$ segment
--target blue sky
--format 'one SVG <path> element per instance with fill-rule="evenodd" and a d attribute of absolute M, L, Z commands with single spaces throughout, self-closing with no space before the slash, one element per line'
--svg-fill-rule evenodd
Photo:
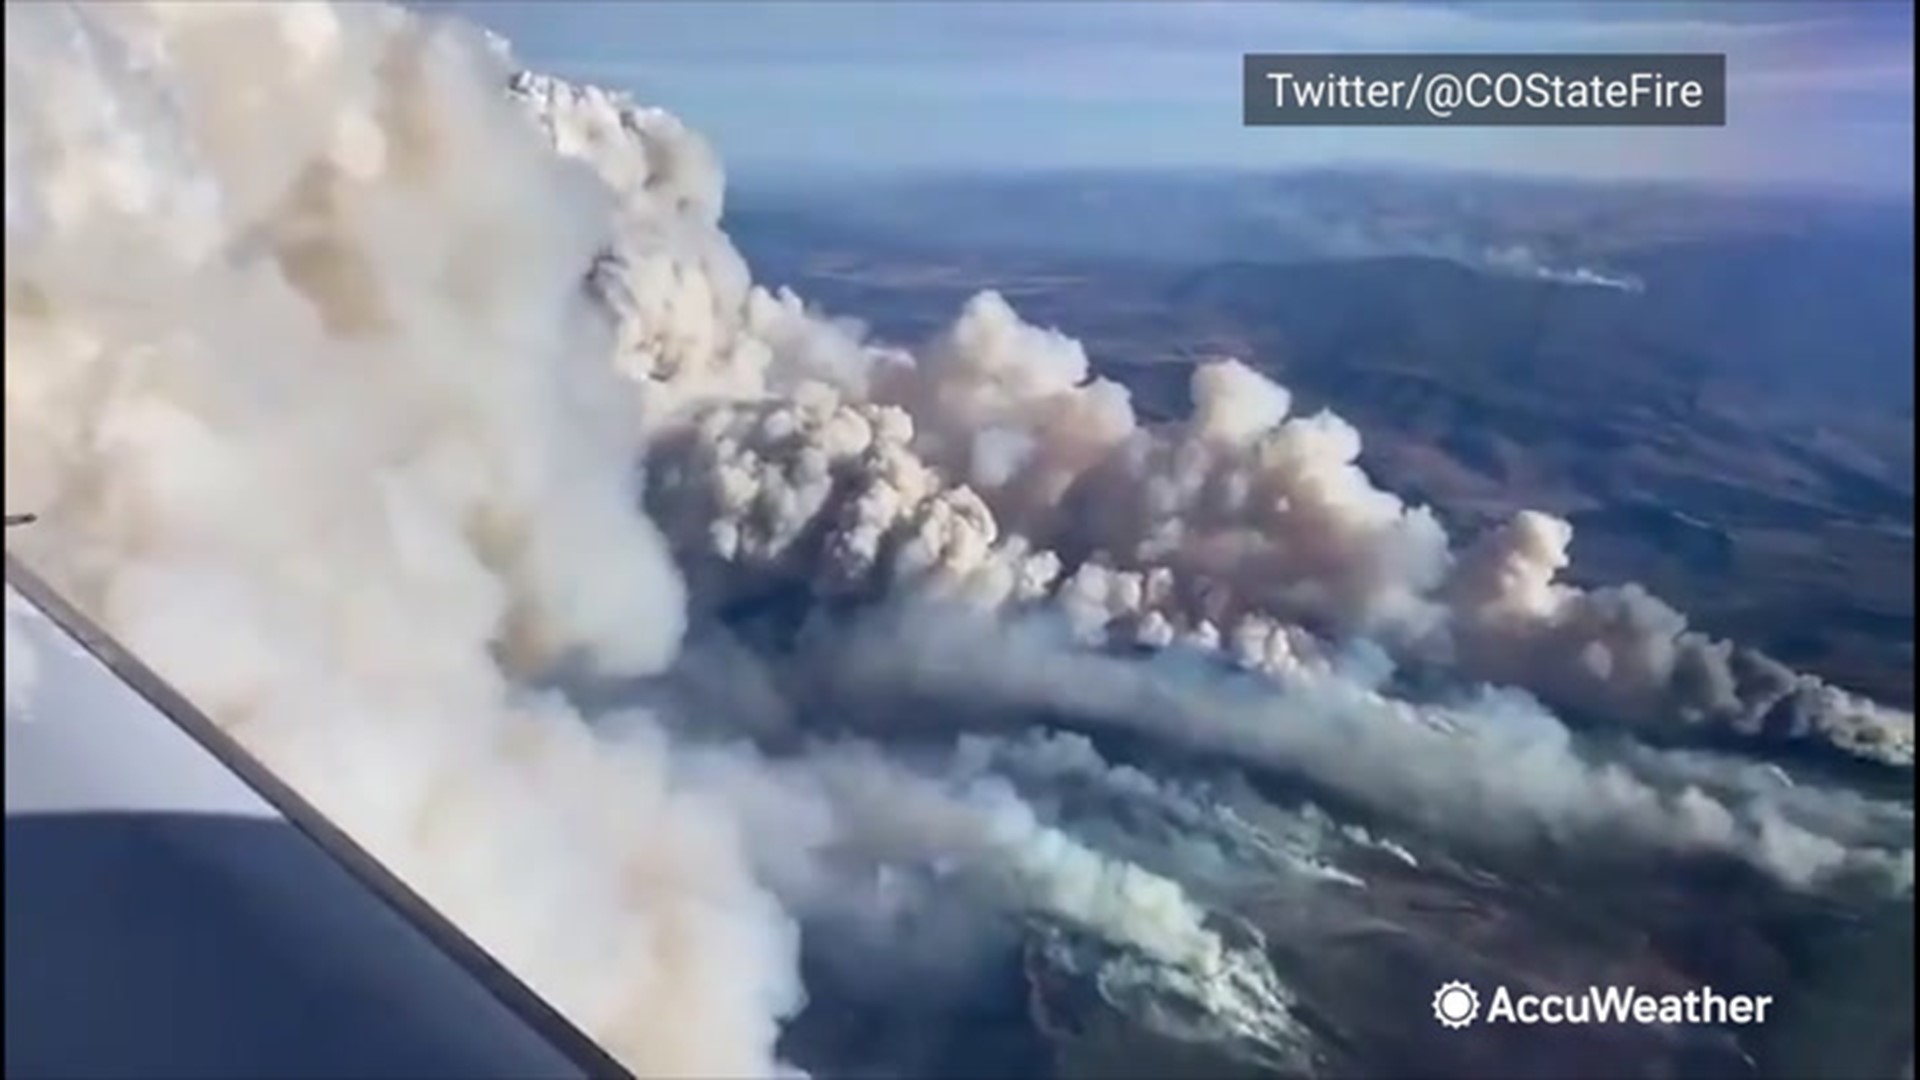
<path fill-rule="evenodd" d="M 1596 178 L 1707 180 L 1840 187 L 1912 195 L 1914 18 L 1909 0 L 1667 3 L 1657 0 L 1423 2 L 1138 0 L 1124 3 L 912 0 L 598 2 L 439 2 L 509 37 L 529 66 L 622 89 L 679 113 L 716 143 L 730 172 L 751 182 L 790 176 L 1112 167 L 1276 169 L 1327 164 L 1421 166 Z M 1240 126 L 1240 55 L 1246 51 L 1714 51 L 1729 55 L 1729 123 L 1725 129 L 1247 129 Z"/>

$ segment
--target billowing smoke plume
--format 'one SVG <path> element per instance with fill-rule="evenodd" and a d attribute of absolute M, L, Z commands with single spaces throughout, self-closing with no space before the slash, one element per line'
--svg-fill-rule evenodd
<path fill-rule="evenodd" d="M 1408 660 L 1456 667 L 1466 677 L 1521 687 L 1584 716 L 1655 730 L 1698 725 L 1722 734 L 1817 741 L 1868 759 L 1911 766 L 1912 718 L 1787 669 L 1765 656 L 1689 629 L 1683 616 L 1635 586 L 1586 592 L 1557 582 L 1572 534 L 1564 521 L 1530 511 L 1457 553 L 1435 515 L 1376 487 L 1359 466 L 1360 433 L 1333 414 L 1292 415 L 1289 393 L 1236 360 L 1202 364 L 1192 374 L 1193 415 L 1183 423 L 1156 428 L 1137 423 L 1124 386 L 1094 375 L 1079 343 L 1023 322 L 999 295 L 981 294 L 918 357 L 861 341 L 853 328 L 811 315 L 793 295 L 756 289 L 718 225 L 717 176 L 709 152 L 672 119 L 602 92 L 523 75 L 514 89 L 544 122 L 560 150 L 587 159 L 622 196 L 631 226 L 596 269 L 592 287 L 619 315 L 622 368 L 649 389 L 656 446 L 652 504 L 684 556 L 725 566 L 716 590 L 727 596 L 785 581 L 827 592 L 881 591 L 901 579 L 933 579 L 994 605 L 1055 595 L 1096 635 L 1225 645 L 1272 671 L 1312 659 L 1319 639 L 1366 636 Z M 661 224 L 663 202 L 680 211 Z"/>
<path fill-rule="evenodd" d="M 7 5 L 6 468 L 7 498 L 42 515 L 8 543 L 388 864 L 635 1069 L 657 1075 L 769 1075 L 778 1016 L 798 1005 L 795 926 L 754 875 L 726 806 L 677 780 L 670 753 L 636 740 L 610 754 L 562 702 L 517 688 L 515 677 L 565 653 L 614 674 L 657 671 L 673 658 L 684 617 L 682 585 L 653 526 L 631 511 L 632 395 L 608 364 L 613 339 L 579 286 L 608 232 L 612 203 L 598 179 L 559 160 L 502 92 L 508 73 L 471 30 L 372 5 Z"/>
<path fill-rule="evenodd" d="M 375 5 L 10 5 L 7 9 L 6 481 L 10 506 L 42 515 L 14 548 L 370 849 L 641 1074 L 776 1075 L 779 1024 L 800 1005 L 795 917 L 870 918 L 861 889 L 905 871 L 995 913 L 1036 915 L 1129 948 L 1134 966 L 1112 985 L 1173 987 L 1245 1038 L 1295 1048 L 1289 997 L 1256 945 L 1208 923 L 1201 902 L 1172 877 L 1075 838 L 962 744 L 940 768 L 895 757 L 885 725 L 776 756 L 640 712 L 595 717 L 542 681 L 556 670 L 645 679 L 673 665 L 689 611 L 798 587 L 817 600 L 871 601 L 898 629 L 830 635 L 836 686 L 883 701 L 903 689 L 1050 710 L 1311 777 L 1338 795 L 1452 834 L 1511 813 L 1520 841 L 1600 834 L 1740 857 L 1801 885 L 1900 860 L 1863 842 L 1849 813 L 1807 794 L 1809 809 L 1679 787 L 1586 763 L 1549 715 L 1496 691 L 1451 708 L 1396 700 L 1386 682 L 1402 666 L 1513 685 L 1598 719 L 1807 737 L 1910 765 L 1912 721 L 1688 631 L 1678 615 L 1640 592 L 1564 588 L 1565 525 L 1528 514 L 1457 554 L 1435 516 L 1371 485 L 1354 428 L 1330 414 L 1294 416 L 1287 392 L 1231 360 L 1196 368 L 1188 421 L 1148 428 L 1073 340 L 1029 325 L 989 293 L 917 356 L 875 345 L 788 295 L 758 288 L 719 226 L 723 188 L 715 156 L 668 114 L 514 69 L 503 45 L 461 25 Z M 1258 673 L 1197 689 L 1085 646 L 1177 647 Z M 1073 644 L 1017 649 L 1027 611 L 1065 622 Z M 1131 774 L 1079 756 L 1073 766 L 1126 789 Z M 1163 715 L 1116 703 L 1102 683 L 1139 690 Z M 967 616 L 919 618 L 928 597 Z M 1069 758 L 1030 747 L 1025 767 Z"/>
<path fill-rule="evenodd" d="M 1867 759 L 1912 766 L 1913 718 L 1788 669 L 1760 652 L 1690 630 L 1683 615 L 1636 585 L 1583 591 L 1554 581 L 1567 564 L 1572 531 L 1566 522 L 1537 512 L 1524 512 L 1468 549 L 1451 586 L 1461 652 L 1467 668 L 1481 677 L 1526 686 L 1565 706 L 1645 729 L 1676 722 L 1742 735 L 1821 740 Z"/>
<path fill-rule="evenodd" d="M 1465 677 L 1524 688 L 1583 716 L 1671 734 L 1695 724 L 1725 736 L 1817 741 L 1874 761 L 1911 766 L 1912 718 L 1792 671 L 1759 653 L 1691 631 L 1682 615 L 1636 586 L 1585 591 L 1558 582 L 1572 533 L 1565 521 L 1529 511 L 1456 553 L 1436 517 L 1374 486 L 1358 465 L 1360 435 L 1332 413 L 1290 416 L 1287 392 L 1235 360 L 1203 365 L 1193 372 L 1194 416 L 1164 430 L 1136 425 L 1123 388 L 1092 376 L 1077 344 L 1021 323 L 1004 301 L 988 293 L 969 304 L 954 327 L 916 361 L 889 350 L 856 346 L 833 327 L 817 327 L 798 349 L 735 350 L 770 358 L 771 369 L 733 377 L 744 398 L 696 403 L 657 450 L 653 500 L 678 547 L 749 572 L 729 579 L 737 590 L 784 579 L 824 591 L 882 589 L 891 581 L 932 579 L 994 605 L 1054 596 L 1095 636 L 1116 635 L 1157 647 L 1175 640 L 1225 646 L 1274 673 L 1314 658 L 1324 640 L 1366 637 L 1408 661 L 1457 668 Z M 791 302 L 753 293 L 740 300 L 750 328 L 758 318 L 797 319 Z M 672 385 L 686 363 L 655 369 L 635 365 Z"/>

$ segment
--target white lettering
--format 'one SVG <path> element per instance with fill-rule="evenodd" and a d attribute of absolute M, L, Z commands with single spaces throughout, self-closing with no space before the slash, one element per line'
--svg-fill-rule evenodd
<path fill-rule="evenodd" d="M 1708 985 L 1680 994 L 1644 994 L 1635 986 L 1589 986 L 1578 994 L 1516 994 L 1504 986 L 1496 986 L 1483 1016 L 1473 1016 L 1473 1006 L 1450 1010 L 1439 1002 L 1449 994 L 1472 994 L 1465 984 L 1446 984 L 1436 999 L 1435 1014 L 1451 1026 L 1464 1026 L 1476 1019 L 1489 1024 L 1683 1024 L 1764 1024 L 1772 998 L 1767 995 L 1721 994 Z"/>
<path fill-rule="evenodd" d="M 1489 90 L 1493 80 L 1492 76 L 1485 72 L 1472 72 L 1465 81 L 1465 95 L 1468 106 L 1476 109 L 1488 107 L 1491 97 Z"/>
<path fill-rule="evenodd" d="M 1293 80 L 1291 72 L 1269 72 L 1266 77 L 1274 83 L 1274 103 L 1276 108 L 1287 108 L 1285 86 Z"/>
<path fill-rule="evenodd" d="M 1765 1023 L 1773 997 L 1761 995 L 1725 995 L 1705 986 L 1676 994 L 1643 994 L 1634 986 L 1586 986 L 1582 993 L 1517 994 L 1504 986 L 1496 987 L 1480 1022 L 1531 1025 L 1591 1024 L 1742 1025 Z"/>
<path fill-rule="evenodd" d="M 1615 986 L 1601 987 L 1589 987 L 1587 993 L 1591 1013 L 1597 1023 L 1617 1023 L 1626 1021 L 1634 992 L 1633 987 L 1623 988 Z"/>

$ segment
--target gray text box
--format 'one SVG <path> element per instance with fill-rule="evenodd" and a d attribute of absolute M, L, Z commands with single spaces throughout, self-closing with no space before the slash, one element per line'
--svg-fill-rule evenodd
<path fill-rule="evenodd" d="M 1726 123 L 1725 54 L 1259 54 L 1243 56 L 1243 123 L 1252 126 L 1722 126 Z"/>

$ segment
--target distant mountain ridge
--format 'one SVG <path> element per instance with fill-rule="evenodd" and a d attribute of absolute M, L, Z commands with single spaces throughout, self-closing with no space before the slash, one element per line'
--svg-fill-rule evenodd
<path fill-rule="evenodd" d="M 1207 266 L 1176 278 L 1165 292 L 1166 304 L 1196 314 L 1226 314 L 1267 324 L 1302 353 L 1323 360 L 1344 347 L 1392 338 L 1422 367 L 1444 362 L 1449 371 L 1537 371 L 1543 376 L 1578 382 L 1604 375 L 1612 388 L 1688 394 L 1712 382 L 1747 401 L 1788 394 L 1802 404 L 1885 409 L 1895 397 L 1911 399 L 1914 387 L 1913 248 L 1910 238 L 1753 237 L 1684 243 L 1622 255 L 1616 263 L 1646 284 L 1639 293 L 1487 274 L 1450 260 L 1412 255 L 1283 265 L 1244 261 Z M 1563 361 L 1590 363 L 1593 369 L 1571 371 L 1555 366 Z"/>

